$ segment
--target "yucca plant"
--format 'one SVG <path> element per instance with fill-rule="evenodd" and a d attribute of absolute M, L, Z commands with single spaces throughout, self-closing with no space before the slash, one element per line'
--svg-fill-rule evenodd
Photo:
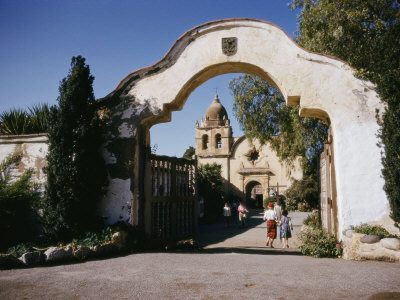
<path fill-rule="evenodd" d="M 29 129 L 30 133 L 44 133 L 48 131 L 48 122 L 50 110 L 48 104 L 44 103 L 40 103 L 29 108 L 28 107 L 30 120 Z"/>
<path fill-rule="evenodd" d="M 20 109 L 14 109 L 0 113 L 0 134 L 7 135 L 16 135 L 29 133 L 30 121 L 30 116 L 24 110 Z"/>
<path fill-rule="evenodd" d="M 0 113 L 0 135 L 16 135 L 38 133 L 46 133 L 48 130 L 48 122 L 50 110 L 48 104 L 42 103 L 28 108 L 28 112 L 22 109 L 11 109 L 7 111 Z"/>

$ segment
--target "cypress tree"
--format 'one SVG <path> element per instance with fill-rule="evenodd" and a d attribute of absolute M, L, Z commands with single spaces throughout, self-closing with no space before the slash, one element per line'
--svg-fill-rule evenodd
<path fill-rule="evenodd" d="M 47 157 L 48 165 L 46 169 L 47 177 L 47 182 L 43 204 L 43 213 L 45 229 L 48 238 L 66 241 L 86 230 L 92 230 L 98 223 L 96 216 L 96 204 L 100 197 L 101 189 L 104 179 L 104 164 L 99 151 L 102 142 L 100 121 L 96 113 L 92 83 L 95 78 L 90 74 L 90 70 L 83 57 L 78 56 L 72 58 L 69 74 L 60 83 L 59 89 L 58 106 L 53 106 L 50 112 L 48 136 L 49 140 L 49 148 Z"/>

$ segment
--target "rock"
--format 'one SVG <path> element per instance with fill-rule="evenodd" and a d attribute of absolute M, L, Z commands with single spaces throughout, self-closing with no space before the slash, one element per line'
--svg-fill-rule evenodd
<path fill-rule="evenodd" d="M 51 262 L 64 261 L 72 259 L 73 255 L 72 251 L 72 247 L 63 248 L 53 247 L 48 248 L 45 253 L 46 260 L 47 262 Z"/>
<path fill-rule="evenodd" d="M 19 259 L 14 256 L 10 254 L 0 254 L 0 269 L 6 269 L 23 267 L 24 265 Z"/>
<path fill-rule="evenodd" d="M 381 246 L 387 249 L 399 251 L 400 249 L 400 239 L 394 238 L 385 238 L 381 240 L 380 241 Z"/>
<path fill-rule="evenodd" d="M 116 252 L 117 248 L 116 247 L 113 243 L 106 243 L 108 244 L 98 245 L 92 248 L 96 256 L 108 256 Z"/>
<path fill-rule="evenodd" d="M 41 264 L 44 260 L 45 259 L 42 251 L 31 251 L 33 252 L 28 252 L 23 254 L 19 259 L 20 260 L 28 266 Z"/>
<path fill-rule="evenodd" d="M 353 233 L 352 238 L 349 239 L 344 245 L 343 254 L 343 258 L 347 260 L 361 260 L 359 248 L 360 244 L 361 244 L 360 239 L 365 236 L 365 234 L 355 233 Z"/>
<path fill-rule="evenodd" d="M 377 244 L 378 248 L 376 250 L 369 252 L 365 252 L 361 253 L 361 259 L 364 260 L 389 261 L 391 262 L 400 261 L 400 252 L 396 251 L 392 251 L 384 248 L 379 245 L 381 244 Z"/>
<path fill-rule="evenodd" d="M 371 244 L 376 243 L 380 241 L 380 237 L 377 235 L 364 235 L 366 236 L 362 237 L 360 241 L 363 243 Z"/>
<path fill-rule="evenodd" d="M 352 238 L 354 231 L 349 229 L 350 230 L 346 230 L 344 235 L 349 238 Z"/>
<path fill-rule="evenodd" d="M 121 250 L 126 248 L 127 246 L 127 233 L 123 231 L 121 231 L 114 233 L 112 236 L 112 244 L 114 244 L 117 248 Z"/>
<path fill-rule="evenodd" d="M 375 243 L 373 244 L 363 243 L 359 245 L 359 251 L 362 252 L 372 252 L 378 249 L 379 248 L 379 244 Z"/>
<path fill-rule="evenodd" d="M 88 258 L 93 255 L 93 252 L 89 247 L 85 246 L 78 246 L 78 248 L 73 252 L 73 256 L 78 259 L 80 260 L 84 260 Z"/>

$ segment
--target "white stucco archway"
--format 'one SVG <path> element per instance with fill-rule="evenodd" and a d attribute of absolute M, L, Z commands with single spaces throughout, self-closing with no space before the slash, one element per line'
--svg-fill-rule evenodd
<path fill-rule="evenodd" d="M 207 23 L 190 30 L 180 37 L 161 61 L 152 66 L 137 71 L 127 76 L 104 100 L 125 102 L 125 106 L 119 105 L 121 123 L 118 128 L 120 137 L 131 137 L 138 140 L 139 126 L 148 126 L 169 120 L 172 111 L 181 109 L 191 92 L 205 81 L 217 75 L 238 72 L 256 74 L 268 80 L 279 88 L 284 96 L 288 105 L 300 104 L 300 116 L 311 116 L 330 120 L 334 136 L 334 141 L 339 233 L 348 226 L 366 222 L 375 222 L 389 217 L 389 205 L 383 189 L 382 168 L 377 136 L 378 126 L 375 115 L 377 110 L 383 111 L 383 107 L 371 83 L 357 79 L 349 66 L 340 60 L 306 51 L 293 42 L 281 29 L 267 22 L 253 19 L 229 19 Z M 237 44 L 224 53 L 222 44 L 225 38 L 235 38 Z M 139 150 L 134 156 L 138 165 L 140 159 Z M 132 201 L 135 201 L 135 190 L 131 187 Z M 126 186 L 140 186 L 138 182 L 124 185 Z M 110 183 L 110 189 L 116 191 L 112 188 L 114 178 Z M 112 201 L 112 197 L 106 201 Z"/>

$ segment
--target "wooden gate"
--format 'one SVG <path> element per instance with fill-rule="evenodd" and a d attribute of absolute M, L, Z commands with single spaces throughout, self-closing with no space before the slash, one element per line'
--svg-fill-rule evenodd
<path fill-rule="evenodd" d="M 324 150 L 320 156 L 320 201 L 321 217 L 322 227 L 330 233 L 336 236 L 339 236 L 337 230 L 338 226 L 337 215 L 336 192 L 335 171 L 333 157 L 333 152 L 332 135 L 331 128 L 329 128 L 329 135 L 328 142 L 324 146 Z"/>
<path fill-rule="evenodd" d="M 166 240 L 174 240 L 192 236 L 197 233 L 197 218 L 198 214 L 197 209 L 198 205 L 196 179 L 196 161 L 173 157 L 163 156 L 151 155 L 146 170 L 146 178 L 152 179 L 146 181 L 146 218 L 145 222 L 146 229 L 146 233 L 151 239 Z"/>

